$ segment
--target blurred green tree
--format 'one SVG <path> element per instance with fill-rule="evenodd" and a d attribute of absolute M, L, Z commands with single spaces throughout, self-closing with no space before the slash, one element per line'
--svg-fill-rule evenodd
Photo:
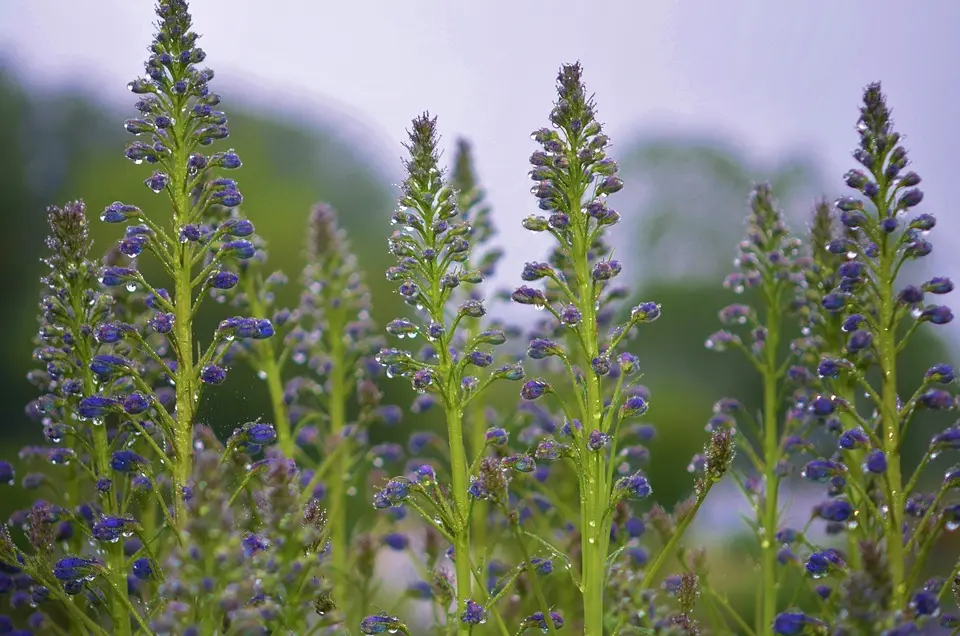
<path fill-rule="evenodd" d="M 718 280 L 727 273 L 736 243 L 742 238 L 747 197 L 754 182 L 769 181 L 796 229 L 804 229 L 814 197 L 823 194 L 821 173 L 811 157 L 798 153 L 785 154 L 773 161 L 756 160 L 730 142 L 679 135 L 642 137 L 629 148 L 622 160 L 624 179 L 634 194 L 627 218 L 640 219 L 635 246 L 629 258 L 638 258 L 644 280 L 668 279 L 673 280 L 709 279 Z"/>

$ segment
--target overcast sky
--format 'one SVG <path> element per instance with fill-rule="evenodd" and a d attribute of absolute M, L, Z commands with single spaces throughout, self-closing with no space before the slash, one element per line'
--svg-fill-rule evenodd
<path fill-rule="evenodd" d="M 824 173 L 838 180 L 852 164 L 848 154 L 856 142 L 854 128 L 861 89 L 869 81 L 882 80 L 925 187 L 924 210 L 939 215 L 933 243 L 944 271 L 960 280 L 960 220 L 949 190 L 957 176 L 960 123 L 956 108 L 960 101 L 960 3 L 949 0 L 909 3 L 890 0 L 718 0 L 549 1 L 353 0 L 349 2 L 281 0 L 193 0 L 192 11 L 220 92 L 243 91 L 246 99 L 320 115 L 333 109 L 369 136 L 373 150 L 388 169 L 396 172 L 407 122 L 425 108 L 438 115 L 448 143 L 461 133 L 475 141 L 479 170 L 504 227 L 516 227 L 517 218 L 533 210 L 526 160 L 533 147 L 528 133 L 545 123 L 553 96 L 553 80 L 559 63 L 581 59 L 589 89 L 596 93 L 600 114 L 616 144 L 643 132 L 678 130 L 727 136 L 761 159 L 798 147 L 823 160 Z M 139 74 L 152 31 L 151 0 L 0 0 L 0 56 L 12 61 L 27 81 L 45 85 L 68 83 L 90 88 L 116 104 L 130 103 L 125 82 Z"/>

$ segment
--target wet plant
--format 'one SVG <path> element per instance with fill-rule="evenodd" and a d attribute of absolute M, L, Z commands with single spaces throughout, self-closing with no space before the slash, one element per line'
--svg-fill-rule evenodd
<path fill-rule="evenodd" d="M 25 409 L 38 441 L 0 465 L 0 484 L 30 491 L 32 502 L 0 527 L 0 596 L 11 614 L 0 616 L 0 634 L 190 635 L 291 634 L 584 634 L 588 636 L 656 634 L 914 634 L 937 625 L 960 634 L 960 614 L 948 610 L 947 590 L 960 598 L 960 565 L 938 569 L 932 556 L 946 534 L 960 529 L 959 469 L 931 481 L 938 461 L 960 447 L 960 425 L 934 433 L 917 466 L 904 458 L 905 442 L 920 434 L 914 418 L 958 408 L 955 367 L 936 360 L 920 378 L 908 378 L 899 365 L 921 328 L 949 323 L 954 314 L 936 299 L 954 289 L 948 277 L 910 284 L 911 262 L 930 254 L 934 216 L 915 212 L 924 199 L 878 84 L 866 87 L 858 127 L 857 167 L 843 177 L 855 195 L 816 204 L 808 232 L 791 232 L 768 185 L 756 185 L 728 289 L 748 299 L 724 308 L 708 348 L 741 352 L 760 378 L 758 406 L 723 397 L 709 416 L 703 451 L 689 461 L 693 493 L 671 507 L 656 495 L 649 448 L 661 427 L 646 419 L 658 406 L 641 379 L 659 370 L 641 357 L 664 307 L 653 301 L 634 302 L 610 238 L 622 216 L 612 207 L 624 183 L 579 63 L 561 66 L 548 126 L 533 131 L 530 177 L 539 210 L 507 227 L 550 239 L 545 255 L 523 265 L 519 285 L 499 294 L 489 282 L 503 255 L 469 144 L 461 139 L 449 167 L 443 165 L 438 119 L 426 112 L 411 121 L 389 248 L 395 262 L 385 274 L 406 309 L 378 328 L 368 272 L 331 206 L 318 203 L 306 216 L 305 266 L 292 283 L 268 264 L 266 245 L 240 211 L 239 155 L 221 142 L 230 132 L 184 0 L 158 0 L 156 30 L 143 76 L 130 83 L 138 114 L 123 124 L 135 137 L 125 157 L 147 168 L 143 201 L 111 203 L 98 214 L 104 223 L 126 225 L 115 246 L 97 253 L 82 200 L 50 208 L 32 381 L 39 395 Z M 687 534 L 714 488 L 728 474 L 749 503 L 757 602 L 755 619 L 740 611 L 705 550 L 691 545 Z M 258 379 L 270 408 L 236 422 L 200 409 L 207 395 L 236 374 Z M 789 504 L 798 481 L 827 490 L 798 527 Z M 199 326 L 201 309 L 219 313 L 213 333 Z M 499 302 L 515 321 L 509 326 L 487 314 Z"/>
<path fill-rule="evenodd" d="M 733 305 L 720 312 L 725 325 L 750 324 L 750 342 L 729 331 L 717 332 L 707 342 L 712 349 L 740 348 L 760 371 L 764 382 L 762 417 L 757 422 L 734 400 L 721 400 L 711 426 L 742 426 L 755 442 L 743 444 L 762 479 L 746 475 L 739 482 L 757 511 L 756 532 L 762 553 L 762 611 L 753 630 L 758 634 L 873 633 L 914 634 L 930 622 L 954 629 L 959 621 L 954 614 L 941 613 L 941 603 L 956 569 L 945 578 L 928 578 L 930 553 L 945 531 L 953 530 L 952 469 L 930 495 L 920 491 L 928 465 L 950 449 L 953 427 L 934 435 L 918 466 L 909 466 L 901 460 L 906 433 L 925 412 L 956 410 L 958 400 L 949 389 L 956 379 L 952 365 L 936 363 L 921 378 L 904 381 L 898 378 L 898 360 L 919 328 L 950 323 L 953 312 L 935 300 L 954 289 L 950 279 L 937 276 L 919 285 L 903 283 L 902 267 L 932 252 L 926 235 L 936 225 L 934 216 L 914 211 L 923 199 L 918 173 L 912 171 L 879 83 L 865 88 L 857 129 L 861 141 L 853 155 L 861 167 L 848 171 L 843 180 L 856 194 L 816 205 L 805 249 L 788 232 L 775 210 L 767 185 L 756 188 L 747 236 L 737 260 L 740 271 L 726 280 L 733 290 L 756 289 L 762 313 L 746 305 Z M 827 485 L 826 498 L 811 511 L 808 522 L 801 528 L 783 527 L 777 493 L 779 481 L 797 467 L 804 481 Z M 791 570 L 802 573 L 815 600 L 806 612 L 797 608 L 798 598 L 786 598 L 779 582 Z M 779 344 L 786 314 L 798 318 L 801 335 L 786 352 Z M 814 539 L 812 531 L 822 523 L 827 544 Z"/>

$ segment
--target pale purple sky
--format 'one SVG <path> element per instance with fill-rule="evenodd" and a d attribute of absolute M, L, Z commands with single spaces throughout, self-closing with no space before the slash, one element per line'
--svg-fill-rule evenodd
<path fill-rule="evenodd" d="M 191 11 L 222 92 L 243 90 L 245 98 L 263 104 L 278 103 L 302 112 L 333 110 L 367 133 L 390 174 L 397 174 L 405 125 L 424 108 L 438 115 L 447 143 L 464 134 L 475 142 L 479 168 L 493 205 L 509 228 L 532 209 L 526 160 L 533 147 L 528 133 L 545 123 L 553 96 L 553 79 L 560 62 L 582 60 L 589 90 L 596 92 L 601 116 L 615 142 L 625 143 L 640 131 L 693 131 L 728 136 L 760 159 L 798 147 L 821 159 L 825 174 L 837 180 L 851 164 L 859 92 L 868 81 L 882 80 L 925 186 L 923 210 L 937 215 L 940 224 L 934 235 L 936 266 L 960 280 L 960 214 L 950 197 L 960 146 L 960 73 L 960 2 L 905 3 L 891 0 L 759 0 L 609 1 L 529 0 L 474 2 L 411 0 L 400 1 L 194 0 Z M 152 31 L 151 0 L 0 0 L 0 56 L 14 63 L 26 79 L 45 86 L 66 82 L 94 90 L 112 103 L 129 103 L 125 82 L 139 74 Z M 503 232 L 506 248 L 530 245 L 529 235 Z M 512 267 L 537 255 L 516 253 L 504 267 Z"/>

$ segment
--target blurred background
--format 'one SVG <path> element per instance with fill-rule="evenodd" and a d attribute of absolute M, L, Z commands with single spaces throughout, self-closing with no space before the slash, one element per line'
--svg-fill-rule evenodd
<path fill-rule="evenodd" d="M 664 316 L 634 342 L 654 398 L 649 418 L 659 426 L 650 471 L 658 494 L 669 502 L 688 493 L 687 461 L 701 448 L 712 402 L 729 394 L 756 405 L 758 388 L 751 368 L 734 354 L 712 354 L 702 347 L 720 307 L 736 300 L 719 285 L 730 266 L 752 182 L 770 180 L 794 229 L 804 230 L 816 196 L 837 197 L 851 160 L 861 89 L 881 79 L 925 190 L 923 210 L 938 215 L 934 254 L 909 276 L 960 275 L 960 223 L 951 199 L 960 137 L 960 86 L 955 65 L 960 56 L 960 2 L 905 4 L 889 0 L 780 2 L 688 0 L 681 2 L 547 1 L 456 3 L 435 0 L 326 2 L 287 0 L 195 0 L 191 9 L 232 126 L 229 142 L 245 161 L 237 177 L 245 195 L 244 211 L 270 245 L 271 263 L 295 279 L 300 268 L 304 223 L 311 204 L 324 199 L 339 209 L 374 293 L 377 320 L 382 325 L 402 309 L 382 272 L 392 261 L 385 249 L 408 121 L 424 109 L 438 115 L 448 160 L 458 136 L 469 138 L 505 252 L 494 286 L 515 287 L 523 262 L 543 257 L 547 245 L 520 227 L 520 219 L 536 210 L 527 176 L 531 131 L 547 123 L 558 65 L 580 59 L 623 170 L 626 188 L 611 201 L 624 217 L 614 242 L 638 297 L 662 302 Z M 41 437 L 26 425 L 21 406 L 34 396 L 28 383 L 46 205 L 83 197 L 94 214 L 114 200 L 149 206 L 151 194 L 141 184 L 146 171 L 125 160 L 122 121 L 134 113 L 126 83 L 140 73 L 152 32 L 152 1 L 1 0 L 0 9 L 0 203 L 5 225 L 0 253 L 0 319 L 5 337 L 0 352 L 2 456 Z M 221 430 L 269 414 L 266 393 L 257 380 L 236 372 L 208 401 L 203 415 Z M 907 377 L 918 378 L 930 363 L 956 361 L 960 324 L 925 331 L 905 363 Z M 738 493 L 715 496 L 699 521 L 716 538 L 742 532 Z M 928 442 L 928 433 L 950 421 L 930 419 L 907 451 L 912 458 Z M 410 415 L 405 425 L 375 435 L 402 443 L 405 431 L 429 426 Z M 517 322 L 530 316 L 521 307 L 494 306 L 491 312 Z M 117 238 L 116 228 L 95 223 L 97 244 L 104 248 Z M 404 405 L 411 397 L 405 385 L 387 386 L 391 399 Z"/>

